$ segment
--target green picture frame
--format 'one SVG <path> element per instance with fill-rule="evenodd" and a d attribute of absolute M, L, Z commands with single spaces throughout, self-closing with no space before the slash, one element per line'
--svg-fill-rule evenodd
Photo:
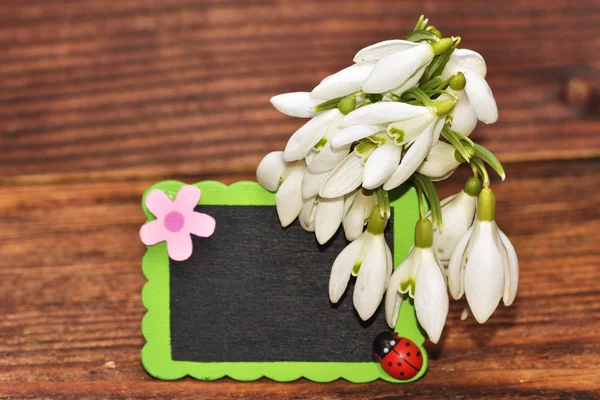
<path fill-rule="evenodd" d="M 161 380 L 174 380 L 189 376 L 200 380 L 211 381 L 227 376 L 238 381 L 252 381 L 265 377 L 275 381 L 284 382 L 305 378 L 317 382 L 330 382 L 341 378 L 351 382 L 362 383 L 381 379 L 389 382 L 406 383 L 419 379 L 426 373 L 428 362 L 427 353 L 423 347 L 426 336 L 418 324 L 412 300 L 403 301 L 395 331 L 401 336 L 411 339 L 420 347 L 423 358 L 423 368 L 414 378 L 401 382 L 387 375 L 378 362 L 194 362 L 173 360 L 171 356 L 170 319 L 169 259 L 165 242 L 147 248 L 142 264 L 143 273 L 147 280 L 142 292 L 142 301 L 147 311 L 142 321 L 142 332 L 146 340 L 141 352 L 142 365 L 150 375 Z M 193 184 L 203 192 L 199 205 L 275 205 L 275 194 L 267 191 L 255 182 L 238 182 L 228 186 L 216 181 L 206 181 Z M 406 257 L 413 243 L 414 227 L 419 215 L 416 191 L 411 186 L 402 186 L 391 193 L 391 205 L 394 209 L 394 258 L 396 266 Z M 147 190 L 142 199 L 142 207 L 148 222 L 155 219 L 145 206 L 145 199 L 150 190 L 159 189 L 173 199 L 185 183 L 175 181 L 164 181 L 154 185 Z"/>

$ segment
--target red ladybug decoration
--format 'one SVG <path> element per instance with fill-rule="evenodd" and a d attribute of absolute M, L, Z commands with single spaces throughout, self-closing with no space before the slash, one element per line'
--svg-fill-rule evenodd
<path fill-rule="evenodd" d="M 395 332 L 385 331 L 376 336 L 373 342 L 373 347 L 374 357 L 378 359 L 384 369 L 391 377 L 401 380 L 408 380 L 416 376 L 423 366 L 423 359 L 420 348 L 411 340 L 398 336 Z"/>

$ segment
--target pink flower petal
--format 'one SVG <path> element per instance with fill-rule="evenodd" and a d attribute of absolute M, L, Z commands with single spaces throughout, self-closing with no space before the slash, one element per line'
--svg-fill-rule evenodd
<path fill-rule="evenodd" d="M 174 202 L 175 206 L 178 211 L 183 211 L 192 210 L 198 205 L 201 195 L 200 189 L 196 187 L 191 185 L 187 185 L 180 189 L 178 193 Z"/>
<path fill-rule="evenodd" d="M 191 256 L 193 249 L 192 241 L 191 237 L 188 233 L 182 232 L 178 232 L 180 233 L 170 235 L 167 240 L 167 248 L 168 254 L 170 258 L 176 261 L 182 261 L 186 260 Z"/>
<path fill-rule="evenodd" d="M 162 220 L 156 220 L 148 223 L 142 226 L 140 230 L 140 237 L 142 242 L 146 245 L 150 246 L 165 241 L 169 233 L 165 228 Z"/>
<path fill-rule="evenodd" d="M 167 214 L 173 207 L 173 203 L 171 199 L 163 192 L 157 189 L 154 189 L 147 195 L 145 200 L 145 204 L 148 210 L 155 216 L 159 218 Z"/>
<path fill-rule="evenodd" d="M 207 214 L 196 212 L 187 215 L 186 224 L 185 229 L 191 233 L 197 236 L 202 237 L 209 237 L 214 233 L 215 229 L 216 223 L 215 219 L 211 216 Z"/>

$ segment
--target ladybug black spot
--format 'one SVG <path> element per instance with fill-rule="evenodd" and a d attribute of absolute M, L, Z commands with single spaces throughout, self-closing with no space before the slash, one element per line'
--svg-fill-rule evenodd
<path fill-rule="evenodd" d="M 391 366 L 392 366 L 392 362 L 388 362 L 388 365 Z"/>
<path fill-rule="evenodd" d="M 410 345 L 410 344 L 408 341 L 406 344 L 406 347 L 409 347 Z"/>
<path fill-rule="evenodd" d="M 401 372 L 400 375 L 403 376 L 405 375 L 404 372 Z"/>
<path fill-rule="evenodd" d="M 398 367 L 401 367 L 402 364 L 399 362 L 397 364 Z"/>
<path fill-rule="evenodd" d="M 412 353 L 408 352 L 406 353 L 407 357 L 410 357 L 412 355 L 410 354 Z"/>
<path fill-rule="evenodd" d="M 421 354 L 420 352 L 419 352 L 417 352 L 417 356 L 419 356 L 420 358 Z"/>

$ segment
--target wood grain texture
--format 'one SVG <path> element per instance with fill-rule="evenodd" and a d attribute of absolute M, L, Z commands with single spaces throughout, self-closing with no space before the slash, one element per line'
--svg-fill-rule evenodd
<path fill-rule="evenodd" d="M 600 253 L 597 245 L 600 214 L 598 210 L 600 105 L 600 4 L 596 1 L 388 1 L 196 0 L 104 0 L 56 1 L 4 0 L 0 7 L 0 251 L 0 398 L 152 398 L 269 399 L 296 398 L 517 399 L 600 399 Z M 441 344 L 428 346 L 431 369 L 422 380 L 410 385 L 293 382 L 285 385 L 264 380 L 252 383 L 195 381 L 157 382 L 146 375 L 140 364 L 143 277 L 139 265 L 144 250 L 136 234 L 143 221 L 140 205 L 142 191 L 160 179 L 179 179 L 190 183 L 213 178 L 229 183 L 254 177 L 254 169 L 265 152 L 281 148 L 301 121 L 278 114 L 268 103 L 270 96 L 287 91 L 309 90 L 323 77 L 346 66 L 360 47 L 380 40 L 401 37 L 423 11 L 443 33 L 461 35 L 465 46 L 481 52 L 488 62 L 488 78 L 501 110 L 498 124 L 478 127 L 473 137 L 505 160 L 508 180 L 496 187 L 500 226 L 513 241 L 521 260 L 521 279 L 518 299 L 511 308 L 501 307 L 485 325 L 459 319 L 465 303 L 453 302 Z M 457 191 L 468 170 L 439 185 L 442 197 Z"/>

